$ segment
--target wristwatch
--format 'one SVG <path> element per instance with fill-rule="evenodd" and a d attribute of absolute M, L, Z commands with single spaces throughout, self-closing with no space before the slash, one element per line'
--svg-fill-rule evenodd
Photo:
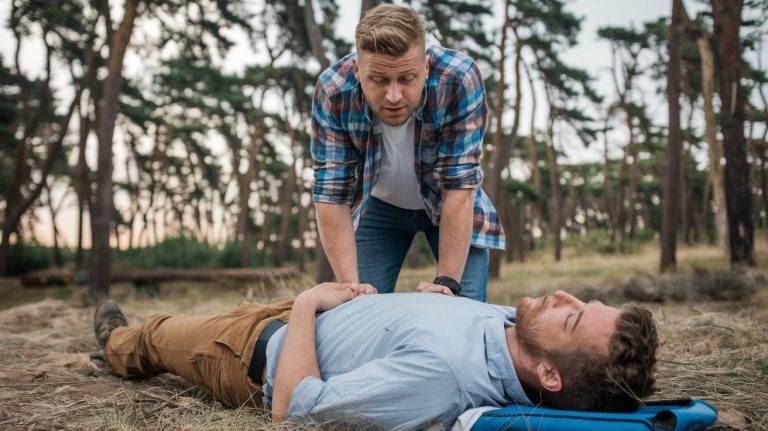
<path fill-rule="evenodd" d="M 459 282 L 450 277 L 444 276 L 438 276 L 433 280 L 433 284 L 444 286 L 449 288 L 454 295 L 458 296 L 461 290 L 461 286 Z"/>

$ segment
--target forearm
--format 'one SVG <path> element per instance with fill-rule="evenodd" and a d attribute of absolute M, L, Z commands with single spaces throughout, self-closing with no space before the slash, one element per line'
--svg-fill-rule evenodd
<path fill-rule="evenodd" d="M 471 241 L 472 234 L 474 203 L 474 189 L 460 189 L 456 190 L 446 190 L 441 215 L 439 230 L 439 260 L 437 266 L 437 276 L 446 276 L 458 281 L 461 280 Z"/>
<path fill-rule="evenodd" d="M 299 295 L 294 303 L 291 313 L 291 317 L 287 327 L 287 331 L 278 361 L 272 401 L 272 419 L 277 422 L 284 420 L 289 407 L 293 391 L 304 378 L 311 376 L 319 378 L 320 374 L 315 347 L 315 317 L 317 310 L 317 304 L 306 295 Z"/>
<path fill-rule="evenodd" d="M 359 282 L 357 266 L 356 247 L 351 212 L 348 204 L 337 204 L 321 202 L 315 202 L 317 216 L 318 228 L 322 244 L 338 282 Z"/>

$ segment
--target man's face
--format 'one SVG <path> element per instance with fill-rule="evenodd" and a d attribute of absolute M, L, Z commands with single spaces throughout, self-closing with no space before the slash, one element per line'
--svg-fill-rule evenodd
<path fill-rule="evenodd" d="M 392 56 L 361 51 L 354 63 L 355 74 L 360 82 L 367 102 L 381 121 L 390 126 L 399 126 L 406 122 L 418 107 L 428 72 L 428 65 L 422 44 L 417 44 L 401 56 Z"/>
<path fill-rule="evenodd" d="M 578 347 L 585 348 L 605 357 L 608 353 L 610 339 L 616 329 L 616 322 L 621 312 L 617 309 L 603 304 L 597 301 L 586 303 L 563 291 L 558 291 L 553 294 L 535 298 L 522 298 L 518 308 L 516 331 L 518 338 L 526 350 L 537 356 L 550 355 L 572 351 Z"/>

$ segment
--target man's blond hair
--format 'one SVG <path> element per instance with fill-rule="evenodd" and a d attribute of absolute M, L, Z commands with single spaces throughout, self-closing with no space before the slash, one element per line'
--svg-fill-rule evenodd
<path fill-rule="evenodd" d="M 360 21 L 355 31 L 356 47 L 359 52 L 378 53 L 393 56 L 401 56 L 418 43 L 423 47 L 425 43 L 425 31 L 423 22 L 415 10 L 403 6 L 388 4 L 382 4 L 368 11 Z"/>

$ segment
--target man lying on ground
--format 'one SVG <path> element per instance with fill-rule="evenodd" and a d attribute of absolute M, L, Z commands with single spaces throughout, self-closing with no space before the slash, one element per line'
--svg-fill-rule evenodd
<path fill-rule="evenodd" d="M 155 315 L 142 327 L 127 327 L 127 320 L 114 302 L 105 300 L 96 310 L 94 328 L 107 360 L 118 376 L 147 377 L 166 372 L 177 374 L 192 384 L 209 389 L 219 400 L 230 406 L 248 405 L 270 409 L 275 421 L 289 420 L 303 423 L 361 426 L 389 429 L 416 429 L 440 423 L 448 429 L 460 414 L 471 407 L 502 406 L 514 403 L 541 404 L 564 409 L 616 411 L 631 410 L 653 390 L 657 337 L 655 324 L 649 311 L 632 305 L 619 309 L 596 302 L 584 303 L 564 291 L 537 298 L 524 298 L 517 308 L 494 305 L 436 293 L 409 293 L 378 295 L 371 285 L 324 283 L 299 294 L 295 300 L 266 305 L 244 302 L 227 314 L 212 317 Z"/>

